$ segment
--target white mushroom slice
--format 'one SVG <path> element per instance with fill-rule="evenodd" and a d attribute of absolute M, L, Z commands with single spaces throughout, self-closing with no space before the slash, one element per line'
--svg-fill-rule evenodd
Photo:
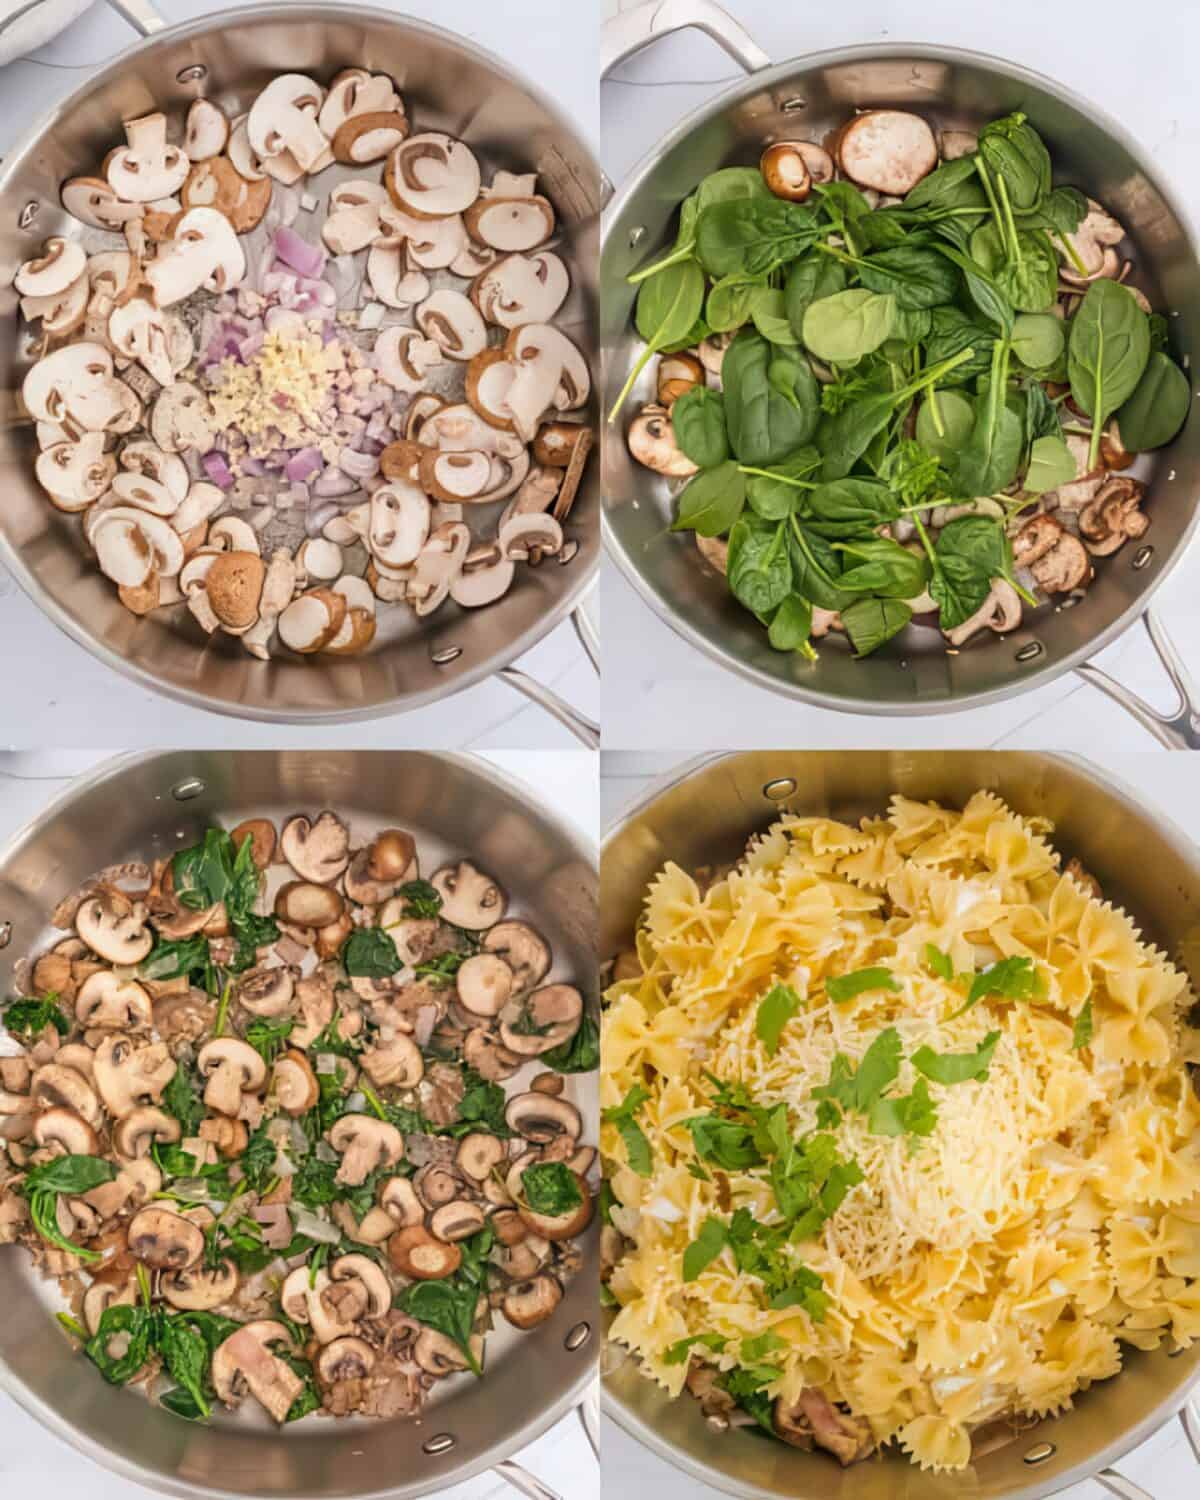
<path fill-rule="evenodd" d="M 838 162 L 845 175 L 858 185 L 893 197 L 903 197 L 938 164 L 937 142 L 930 127 L 920 116 L 906 111 L 870 110 L 859 115 L 842 130 L 836 145 Z"/>
<path fill-rule="evenodd" d="M 77 219 L 92 228 L 119 232 L 124 223 L 141 217 L 143 209 L 141 204 L 121 200 L 109 184 L 103 178 L 86 176 L 69 179 L 62 187 L 61 200 L 65 209 Z"/>
<path fill-rule="evenodd" d="M 426 495 L 415 485 L 394 481 L 375 490 L 370 500 L 369 521 L 365 539 L 369 549 L 378 563 L 393 568 L 403 567 L 415 561 L 429 537 L 431 521 L 430 505 Z"/>
<path fill-rule="evenodd" d="M 409 124 L 403 113 L 392 111 L 374 111 L 354 116 L 341 126 L 333 138 L 331 148 L 334 160 L 347 165 L 362 165 L 382 160 L 408 136 Z"/>
<path fill-rule="evenodd" d="M 93 295 L 107 297 L 115 304 L 128 299 L 136 290 L 140 276 L 140 268 L 135 258 L 128 250 L 98 251 L 87 258 L 88 277 Z"/>
<path fill-rule="evenodd" d="M 215 522 L 208 532 L 207 545 L 225 551 L 251 552 L 258 556 L 261 552 L 257 534 L 249 523 L 239 517 L 226 516 Z"/>
<path fill-rule="evenodd" d="M 262 164 L 265 175 L 284 186 L 293 186 L 305 176 L 304 170 L 292 154 L 285 150 L 278 155 L 267 159 Z M 331 153 L 328 160 L 321 162 L 311 170 L 315 172 L 332 160 Z"/>
<path fill-rule="evenodd" d="M 333 255 L 353 254 L 373 243 L 382 234 L 381 211 L 391 203 L 382 184 L 352 181 L 334 188 L 329 197 L 328 216 L 322 229 L 322 239 Z"/>
<path fill-rule="evenodd" d="M 413 576 L 408 585 L 408 596 L 418 616 L 426 616 L 438 608 L 448 595 L 451 583 L 461 571 L 472 537 L 467 526 L 461 523 L 445 523 L 433 531 L 417 558 Z"/>
<path fill-rule="evenodd" d="M 336 635 L 345 617 L 347 603 L 343 597 L 326 588 L 319 588 L 300 595 L 281 612 L 278 621 L 279 636 L 284 645 L 300 654 L 310 654 L 323 649 Z"/>
<path fill-rule="evenodd" d="M 374 295 L 389 308 L 402 309 L 421 303 L 429 294 L 429 281 L 422 272 L 407 269 L 403 249 L 399 247 L 373 244 L 369 250 L 367 262 L 367 277 Z"/>
<path fill-rule="evenodd" d="M 535 550 L 541 555 L 553 555 L 561 550 L 563 539 L 561 527 L 552 515 L 542 513 L 515 514 L 501 525 L 498 537 L 500 552 L 507 560 L 528 561 Z"/>
<path fill-rule="evenodd" d="M 474 154 L 462 143 L 443 133 L 428 132 L 412 136 L 394 149 L 385 168 L 385 183 L 394 203 L 406 212 L 431 218 L 439 218 L 465 211 L 478 197 L 481 182 L 479 166 Z"/>
<path fill-rule="evenodd" d="M 553 234 L 555 226 L 554 210 L 548 199 L 539 195 L 524 197 L 497 197 L 494 189 L 480 198 L 464 214 L 465 227 L 474 239 L 501 252 L 507 253 L 528 251 L 543 243 Z"/>
<path fill-rule="evenodd" d="M 1062 244 L 1060 251 L 1064 261 L 1059 271 L 1063 279 L 1073 285 L 1085 285 L 1092 281 L 1106 277 L 1115 277 L 1119 264 L 1115 249 L 1125 237 L 1124 227 L 1094 200 L 1088 199 L 1088 212 L 1069 240 L 1085 270 L 1081 272 Z M 1055 235 L 1056 245 L 1062 238 Z"/>
<path fill-rule="evenodd" d="M 119 198 L 126 201 L 141 204 L 168 197 L 180 188 L 187 176 L 190 163 L 182 149 L 167 143 L 167 120 L 164 114 L 157 112 L 125 123 L 127 146 L 110 153 L 104 168 L 108 183 Z"/>
<path fill-rule="evenodd" d="M 109 340 L 116 352 L 138 362 L 161 386 L 169 387 L 176 377 L 168 346 L 168 328 L 161 311 L 142 298 L 135 298 L 113 310 L 108 324 Z"/>
<path fill-rule="evenodd" d="M 206 588 L 207 576 L 219 553 L 202 548 L 186 562 L 179 576 L 180 587 L 186 597 L 198 590 L 202 591 Z"/>
<path fill-rule="evenodd" d="M 178 508 L 179 501 L 166 486 L 141 473 L 128 472 L 117 475 L 112 482 L 112 491 L 122 503 L 164 518 L 172 516 Z"/>
<path fill-rule="evenodd" d="M 87 255 L 79 244 L 59 236 L 52 236 L 45 242 L 42 255 L 23 263 L 13 278 L 13 287 L 24 297 L 58 297 L 85 275 L 87 267 Z"/>
<path fill-rule="evenodd" d="M 450 596 L 460 606 L 472 608 L 490 604 L 503 595 L 511 585 L 515 572 L 515 563 L 502 555 L 498 546 L 491 544 L 472 549 L 464 560 L 462 572 L 450 583 Z"/>
<path fill-rule="evenodd" d="M 345 70 L 334 79 L 318 114 L 318 122 L 322 132 L 330 141 L 350 118 L 375 113 L 403 113 L 403 104 L 391 78 L 384 74 L 371 74 L 366 69 L 354 68 Z"/>
<path fill-rule="evenodd" d="M 497 260 L 477 277 L 470 290 L 470 296 L 488 322 L 510 330 L 526 323 L 548 323 L 560 309 L 569 291 L 569 275 L 559 255 L 545 251 L 532 256 L 513 254 Z"/>
<path fill-rule="evenodd" d="M 483 246 L 469 240 L 451 263 L 449 268 L 453 274 L 466 278 L 475 278 L 495 262 L 497 255 L 490 247 Z"/>
<path fill-rule="evenodd" d="M 93 540 L 101 572 L 121 587 L 139 587 L 147 581 L 153 571 L 153 551 L 144 533 L 136 522 L 106 515 L 94 531 Z"/>
<path fill-rule="evenodd" d="M 404 241 L 410 263 L 423 269 L 447 269 L 469 242 L 462 217 L 456 214 L 433 220 L 416 218 L 389 204 L 381 210 L 381 221 L 388 243 Z"/>
<path fill-rule="evenodd" d="M 487 348 L 470 361 L 467 372 L 465 392 L 469 404 L 491 425 L 510 431 L 513 425 L 507 408 L 507 394 L 516 375 L 516 368 L 507 358 L 503 349 Z"/>
<path fill-rule="evenodd" d="M 133 507 L 117 506 L 103 512 L 91 533 L 91 541 L 97 552 L 102 571 L 119 584 L 136 584 L 144 582 L 149 570 L 167 578 L 179 574 L 184 564 L 184 549 L 180 537 L 164 519 Z M 125 556 L 125 571 L 136 570 L 131 554 L 148 555 L 150 564 L 148 572 L 134 579 L 118 577 L 105 566 L 105 556 Z M 127 536 L 127 526 L 140 533 L 140 539 L 122 542 L 118 536 Z M 105 537 L 110 530 L 116 532 L 119 525 L 123 530 L 106 542 Z"/>
<path fill-rule="evenodd" d="M 86 432 L 77 441 L 55 444 L 39 454 L 35 468 L 37 480 L 47 492 L 58 509 L 69 512 L 81 511 L 101 497 L 109 487 L 115 473 L 116 465 L 112 456 L 104 453 L 104 433 Z"/>
<path fill-rule="evenodd" d="M 422 459 L 420 465 L 421 482 L 427 493 L 438 500 L 453 503 L 471 503 L 488 489 L 492 476 L 491 461 L 487 454 L 479 452 L 461 452 L 443 453 L 432 449 Z"/>
<path fill-rule="evenodd" d="M 257 97 L 246 118 L 246 132 L 249 145 L 269 172 L 271 160 L 288 152 L 304 173 L 317 170 L 317 164 L 328 151 L 329 143 L 315 118 L 323 102 L 323 89 L 313 80 L 298 73 L 287 73 L 275 77 Z"/>
<path fill-rule="evenodd" d="M 340 577 L 343 569 L 343 556 L 341 547 L 330 541 L 318 538 L 307 538 L 296 552 L 295 563 L 299 574 L 326 582 L 330 582 Z"/>
<path fill-rule="evenodd" d="M 40 450 L 44 451 L 61 443 L 74 442 L 83 434 L 73 423 L 64 424 L 43 420 L 38 420 L 35 427 L 36 439 Z"/>
<path fill-rule="evenodd" d="M 533 441 L 542 416 L 551 405 L 560 410 L 570 410 L 583 406 L 590 392 L 590 377 L 586 362 L 574 344 L 556 328 L 547 324 L 528 324 L 514 330 L 506 341 L 505 352 L 518 371 L 507 395 L 507 405 L 518 435 L 526 442 Z"/>
<path fill-rule="evenodd" d="M 208 99 L 198 98 L 190 105 L 186 116 L 183 148 L 190 162 L 194 163 L 208 160 L 221 154 L 224 150 L 230 134 L 229 122 L 220 107 Z"/>
<path fill-rule="evenodd" d="M 955 160 L 973 153 L 978 149 L 978 136 L 974 131 L 948 129 L 942 131 L 940 137 L 941 156 L 945 161 Z"/>
<path fill-rule="evenodd" d="M 240 285 L 246 271 L 245 254 L 235 230 L 226 217 L 214 208 L 198 207 L 189 210 L 179 219 L 171 239 L 162 246 L 156 259 L 146 268 L 145 279 L 150 286 L 157 306 L 164 307 L 184 299 L 202 287 L 220 293 Z"/>
<path fill-rule="evenodd" d="M 101 431 L 113 424 L 124 407 L 118 387 L 124 389 L 121 383 L 113 378 L 113 356 L 105 347 L 95 343 L 81 342 L 65 347 L 43 357 L 26 374 L 22 387 L 22 399 L 31 416 L 37 420 L 63 423 L 68 417 L 79 430 Z"/>
<path fill-rule="evenodd" d="M 241 636 L 243 646 L 249 653 L 263 660 L 269 659 L 268 645 L 276 629 L 279 616 L 291 601 L 297 583 L 297 569 L 291 554 L 285 549 L 278 549 L 273 554 L 267 567 L 259 604 L 259 621 Z"/>
<path fill-rule="evenodd" d="M 437 447 L 443 452 L 483 452 L 514 461 L 525 451 L 525 444 L 516 434 L 503 431 L 484 420 L 468 403 L 442 407 L 430 414 L 419 430 L 417 440 L 425 446 Z"/>
<path fill-rule="evenodd" d="M 171 453 L 179 453 L 194 449 L 206 453 L 212 446 L 215 430 L 214 414 L 206 394 L 190 382 L 176 381 L 174 385 L 162 391 L 156 400 L 150 418 L 151 437 L 158 446 Z"/>
<path fill-rule="evenodd" d="M 189 491 L 190 481 L 186 464 L 177 455 L 168 453 L 149 440 L 138 440 L 124 444 L 118 456 L 120 467 L 133 473 L 144 475 L 165 486 L 175 500 L 177 505 L 182 503 Z"/>
<path fill-rule="evenodd" d="M 261 181 L 267 177 L 262 160 L 254 151 L 250 144 L 247 132 L 247 116 L 242 116 L 233 121 L 227 146 L 227 154 L 232 164 L 241 176 L 249 181 Z"/>
<path fill-rule="evenodd" d="M 429 369 L 443 362 L 442 348 L 434 339 L 424 339 L 417 330 L 395 326 L 382 329 L 376 340 L 373 353 L 376 373 L 396 390 L 413 394 L 421 390 Z"/>
<path fill-rule="evenodd" d="M 59 293 L 36 297 L 23 297 L 20 303 L 22 316 L 30 322 L 40 318 L 42 334 L 48 338 L 63 339 L 73 334 L 82 327 L 87 316 L 91 289 L 86 269 L 76 281 Z"/>
<path fill-rule="evenodd" d="M 185 497 L 172 518 L 172 523 L 181 535 L 204 523 L 221 508 L 225 501 L 225 494 L 218 486 L 206 481 L 199 481 L 190 485 Z"/>
<path fill-rule="evenodd" d="M 444 289 L 435 292 L 421 303 L 415 315 L 417 324 L 427 336 L 435 339 L 449 358 L 461 361 L 468 361 L 481 351 L 487 344 L 486 328 L 478 310 L 462 293 Z"/>
<path fill-rule="evenodd" d="M 532 463 L 529 450 L 523 446 L 514 458 L 492 456 L 492 478 L 488 489 L 476 498 L 476 504 L 490 503 L 505 498 L 521 487 L 529 472 Z"/>

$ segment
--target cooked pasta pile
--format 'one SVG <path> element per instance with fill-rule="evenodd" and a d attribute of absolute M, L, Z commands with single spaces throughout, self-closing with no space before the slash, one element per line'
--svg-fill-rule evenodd
<path fill-rule="evenodd" d="M 1200 1058 L 1185 976 L 1142 940 L 1131 920 L 1061 869 L 1045 824 L 1017 817 L 992 794 L 978 792 L 961 813 L 895 796 L 886 816 L 852 827 L 822 818 L 784 816 L 706 891 L 674 864 L 652 882 L 636 944 L 643 973 L 611 987 L 603 1041 L 603 1147 L 610 1166 L 613 1223 L 627 1239 L 608 1286 L 620 1305 L 611 1332 L 673 1396 L 699 1361 L 759 1419 L 815 1390 L 867 1424 L 870 1447 L 896 1441 L 925 1469 L 958 1469 L 971 1462 L 971 1430 L 996 1417 L 1037 1419 L 1069 1407 L 1076 1392 L 1119 1371 L 1122 1346 L 1188 1345 L 1200 1332 L 1200 1112 L 1185 1063 Z"/>

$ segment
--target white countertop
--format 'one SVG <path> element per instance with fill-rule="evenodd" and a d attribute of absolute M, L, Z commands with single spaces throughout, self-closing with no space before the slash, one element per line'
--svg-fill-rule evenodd
<path fill-rule="evenodd" d="M 602 1442 L 605 1495 L 653 1494 L 656 1500 L 719 1500 L 719 1492 L 683 1475 L 645 1448 L 607 1416 L 603 1418 Z M 1200 845 L 1200 807 L 1193 764 L 1188 757 L 1160 757 L 1149 763 L 1144 756 L 1131 754 L 1090 755 L 1092 762 L 1135 787 L 1146 804 L 1173 819 L 1180 831 Z M 1197 1464 L 1180 1423 L 1174 1419 L 1115 1466 L 1121 1474 L 1143 1486 L 1153 1500 L 1174 1500 L 1197 1493 Z M 604 751 L 602 758 L 600 798 L 603 826 L 607 828 L 662 777 L 668 776 L 684 757 L 669 753 Z M 1092 1480 L 1061 1493 L 1070 1500 L 1102 1500 L 1109 1492 Z"/>
<path fill-rule="evenodd" d="M 43 616 L 0 563 L 0 639 L 5 640 L 4 682 L 7 708 L 0 711 L 0 745 L 188 745 L 201 748 L 235 742 L 244 747 L 401 747 L 576 746 L 579 742 L 563 727 L 500 680 L 487 680 L 450 699 L 410 713 L 353 725 L 304 728 L 237 721 L 172 702 L 108 669 Z M 541 85 L 575 121 L 582 135 L 594 145 L 599 135 L 594 47 L 563 45 L 557 0 L 371 0 L 377 6 L 427 19 L 497 53 Z M 0 155 L 58 99 L 80 84 L 87 71 L 117 55 L 134 40 L 130 25 L 106 5 L 98 2 L 65 32 L 27 59 L 0 68 Z M 599 718 L 601 689 L 568 620 L 514 663 L 591 718 Z M 154 0 L 168 21 L 182 21 L 225 8 L 214 0 Z"/>
<path fill-rule="evenodd" d="M 39 1427 L 8 1395 L 0 1392 L 0 1486 L 7 1497 L 87 1495 L 90 1500 L 151 1500 L 159 1493 L 129 1482 L 97 1466 Z M 491 751 L 480 757 L 534 789 L 550 808 L 594 843 L 600 815 L 596 757 L 581 749 L 570 751 Z M 110 752 L 43 750 L 11 754 L 0 751 L 0 844 L 29 821 L 66 786 L 71 777 L 108 758 Z M 564 1500 L 600 1500 L 599 1472 L 577 1412 L 572 1411 L 538 1440 L 510 1456 Z M 444 1500 L 502 1500 L 517 1493 L 492 1471 L 437 1493 Z"/>
<path fill-rule="evenodd" d="M 1118 706 L 1071 674 L 1007 702 L 948 716 L 879 719 L 836 713 L 778 697 L 716 665 L 659 619 L 611 564 L 600 585 L 604 626 L 604 741 L 606 746 L 746 747 L 803 742 L 814 747 L 960 745 L 1083 750 L 1099 742 L 1115 751 L 1154 749 L 1154 739 Z M 1198 55 L 1200 8 L 1173 0 L 1143 0 L 1134 13 L 1118 0 L 1093 0 L 1086 13 L 1038 0 L 1008 0 L 1001 5 L 963 4 L 958 0 L 859 0 L 831 7 L 780 4 L 778 0 L 725 0 L 725 6 L 773 59 L 871 41 L 922 41 L 989 52 L 1042 71 L 1099 102 L 1140 140 L 1200 224 L 1200 183 L 1194 166 L 1200 151 L 1200 125 L 1191 70 L 1180 61 Z M 675 123 L 743 76 L 737 65 L 707 37 L 693 30 L 659 42 L 624 64 L 601 89 L 602 165 L 616 184 Z M 1161 710 L 1171 707 L 1173 693 L 1142 630 L 1134 628 L 1095 660 Z M 1157 609 L 1186 661 L 1200 657 L 1200 594 L 1194 582 L 1200 556 L 1193 548 L 1189 567 L 1171 578 L 1156 595 Z M 633 8 L 637 0 L 603 0 L 606 15 Z M 1119 36 L 1131 50 L 1127 66 L 1118 63 L 1112 47 Z"/>

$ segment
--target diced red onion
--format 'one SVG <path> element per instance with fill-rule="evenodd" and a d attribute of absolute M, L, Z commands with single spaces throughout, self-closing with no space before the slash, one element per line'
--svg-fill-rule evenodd
<path fill-rule="evenodd" d="M 359 487 L 356 481 L 338 467 L 332 466 L 312 482 L 311 489 L 313 494 L 321 498 L 333 498 L 351 493 Z"/>
<path fill-rule="evenodd" d="M 297 284 L 297 292 L 308 297 L 316 304 L 327 309 L 335 308 L 337 304 L 337 295 L 335 289 L 323 279 L 301 278 Z"/>
<path fill-rule="evenodd" d="M 305 522 L 306 534 L 311 537 L 320 536 L 325 525 L 333 518 L 341 513 L 341 507 L 333 500 L 325 500 L 318 504 L 310 507 Z"/>
<path fill-rule="evenodd" d="M 201 462 L 210 480 L 223 490 L 228 490 L 235 484 L 234 476 L 228 465 L 225 456 L 218 450 L 214 449 L 202 457 Z"/>
<path fill-rule="evenodd" d="M 305 332 L 305 320 L 299 312 L 280 306 L 271 306 L 265 314 L 265 325 L 267 332 L 288 335 Z"/>
<path fill-rule="evenodd" d="M 327 256 L 323 247 L 312 245 L 288 226 L 282 224 L 275 232 L 273 242 L 277 257 L 304 277 L 319 277 L 324 267 Z"/>
<path fill-rule="evenodd" d="M 323 461 L 319 449 L 310 446 L 301 449 L 288 460 L 285 466 L 285 473 L 288 480 L 297 483 L 303 483 L 319 473 L 323 467 Z"/>
<path fill-rule="evenodd" d="M 244 475 L 252 477 L 262 477 L 266 475 L 267 471 L 265 466 L 261 459 L 254 457 L 246 456 L 240 460 L 239 467 Z"/>
<path fill-rule="evenodd" d="M 248 364 L 261 350 L 264 342 L 264 334 L 261 330 L 248 335 L 239 343 L 238 348 L 241 359 Z"/>

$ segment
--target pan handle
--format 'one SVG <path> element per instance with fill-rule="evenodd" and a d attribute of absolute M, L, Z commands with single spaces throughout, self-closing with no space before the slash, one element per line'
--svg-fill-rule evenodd
<path fill-rule="evenodd" d="M 558 1493 L 552 1490 L 526 1469 L 511 1460 L 505 1460 L 494 1465 L 493 1472 L 530 1500 L 562 1500 Z"/>
<path fill-rule="evenodd" d="M 1194 1400 L 1188 1400 L 1181 1409 L 1179 1414 L 1181 1422 L 1197 1463 L 1200 1463 L 1200 1408 Z"/>
<path fill-rule="evenodd" d="M 1151 607 L 1141 617 L 1152 644 L 1178 696 L 1178 706 L 1174 714 L 1163 714 L 1148 704 L 1138 695 L 1097 666 L 1089 664 L 1076 668 L 1077 675 L 1106 694 L 1124 708 L 1166 748 L 1175 750 L 1200 749 L 1200 691 L 1162 623 Z"/>
<path fill-rule="evenodd" d="M 156 9 L 150 0 L 107 0 L 108 5 L 125 19 L 144 37 L 149 37 L 167 26 L 167 21 Z"/>
<path fill-rule="evenodd" d="M 1153 1496 L 1146 1490 L 1112 1469 L 1103 1469 L 1093 1476 L 1095 1481 L 1121 1500 L 1154 1500 Z"/>
<path fill-rule="evenodd" d="M 770 66 L 771 60 L 738 22 L 713 0 L 649 0 L 631 10 L 622 12 L 604 24 L 601 43 L 601 78 L 605 77 L 619 64 L 661 38 L 683 29 L 694 27 L 703 31 L 722 48 L 749 74 Z"/>

